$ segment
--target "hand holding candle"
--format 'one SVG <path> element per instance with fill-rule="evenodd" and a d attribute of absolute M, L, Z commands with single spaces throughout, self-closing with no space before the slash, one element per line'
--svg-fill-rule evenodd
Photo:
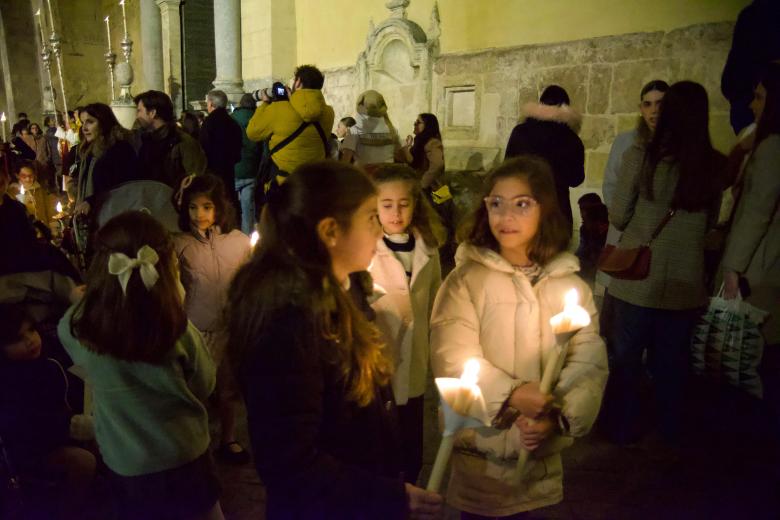
<path fill-rule="evenodd" d="M 578 304 L 578 294 L 576 289 L 571 289 L 564 297 L 564 310 L 550 319 L 550 324 L 556 339 L 556 346 L 551 352 L 545 365 L 543 375 L 539 387 L 540 392 L 544 394 L 550 394 L 554 383 L 558 376 L 562 364 L 565 359 L 568 342 L 579 330 L 589 325 L 591 320 L 588 312 Z M 518 455 L 518 460 L 515 475 L 516 480 L 520 479 L 529 456 L 529 450 L 521 449 Z"/>

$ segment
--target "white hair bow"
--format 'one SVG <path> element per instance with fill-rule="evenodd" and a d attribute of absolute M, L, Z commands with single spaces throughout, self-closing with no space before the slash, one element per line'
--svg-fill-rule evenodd
<path fill-rule="evenodd" d="M 148 245 L 144 245 L 139 249 L 135 258 L 130 258 L 124 254 L 119 252 L 115 252 L 110 255 L 108 265 L 109 273 L 118 277 L 121 286 L 124 294 L 126 294 L 126 288 L 133 269 L 138 268 L 142 280 L 147 290 L 151 289 L 155 284 L 159 278 L 159 274 L 154 266 L 159 261 L 159 257 L 156 251 Z"/>

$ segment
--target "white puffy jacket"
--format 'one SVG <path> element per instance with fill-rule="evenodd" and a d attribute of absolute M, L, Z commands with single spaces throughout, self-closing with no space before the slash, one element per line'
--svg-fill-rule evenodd
<path fill-rule="evenodd" d="M 549 319 L 563 310 L 564 294 L 574 287 L 580 293 L 580 304 L 591 314 L 591 324 L 578 332 L 570 341 L 567 356 L 553 393 L 569 426 L 566 436 L 583 436 L 589 431 L 598 413 L 608 372 L 605 346 L 598 332 L 598 317 L 590 289 L 575 273 L 580 269 L 576 257 L 568 253 L 559 254 L 544 267 L 544 273 L 534 286 L 496 252 L 463 243 L 456 254 L 457 267 L 446 279 L 436 297 L 431 322 L 431 357 L 433 373 L 437 377 L 459 377 L 467 359 L 476 358 L 480 361 L 479 386 L 485 399 L 488 416 L 492 419 L 514 388 L 522 383 L 541 380 L 544 364 L 556 346 Z M 514 426 L 507 431 L 487 427 L 463 431 L 458 434 L 453 461 L 453 471 L 448 490 L 448 502 L 465 511 L 488 516 L 505 516 L 555 503 L 562 499 L 562 474 L 560 458 L 560 438 L 551 438 L 534 453 L 528 463 L 525 479 L 519 487 L 511 484 L 510 479 L 516 462 L 520 440 L 518 429 Z"/>

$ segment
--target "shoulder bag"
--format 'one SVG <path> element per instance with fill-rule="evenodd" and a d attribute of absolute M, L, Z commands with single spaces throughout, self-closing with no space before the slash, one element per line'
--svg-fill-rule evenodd
<path fill-rule="evenodd" d="M 650 246 L 676 212 L 674 209 L 670 209 L 659 224 L 647 242 L 635 248 L 623 248 L 613 245 L 607 245 L 600 254 L 597 264 L 599 270 L 617 279 L 634 280 L 641 280 L 646 279 L 650 271 L 651 253 Z"/>

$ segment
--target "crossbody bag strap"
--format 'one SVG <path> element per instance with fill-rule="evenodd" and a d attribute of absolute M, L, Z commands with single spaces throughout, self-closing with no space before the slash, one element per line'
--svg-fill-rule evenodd
<path fill-rule="evenodd" d="M 300 135 L 311 123 L 304 121 L 295 131 L 280 142 L 271 149 L 268 156 L 271 156 L 286 146 Z"/>
<path fill-rule="evenodd" d="M 674 209 L 670 209 L 656 228 L 646 245 L 648 246 L 654 241 L 671 219 L 677 211 Z"/>
<path fill-rule="evenodd" d="M 328 142 L 323 129 L 319 123 L 320 122 L 314 122 L 313 125 L 317 131 L 323 143 L 326 158 L 328 156 L 329 152 L 329 147 Z"/>

